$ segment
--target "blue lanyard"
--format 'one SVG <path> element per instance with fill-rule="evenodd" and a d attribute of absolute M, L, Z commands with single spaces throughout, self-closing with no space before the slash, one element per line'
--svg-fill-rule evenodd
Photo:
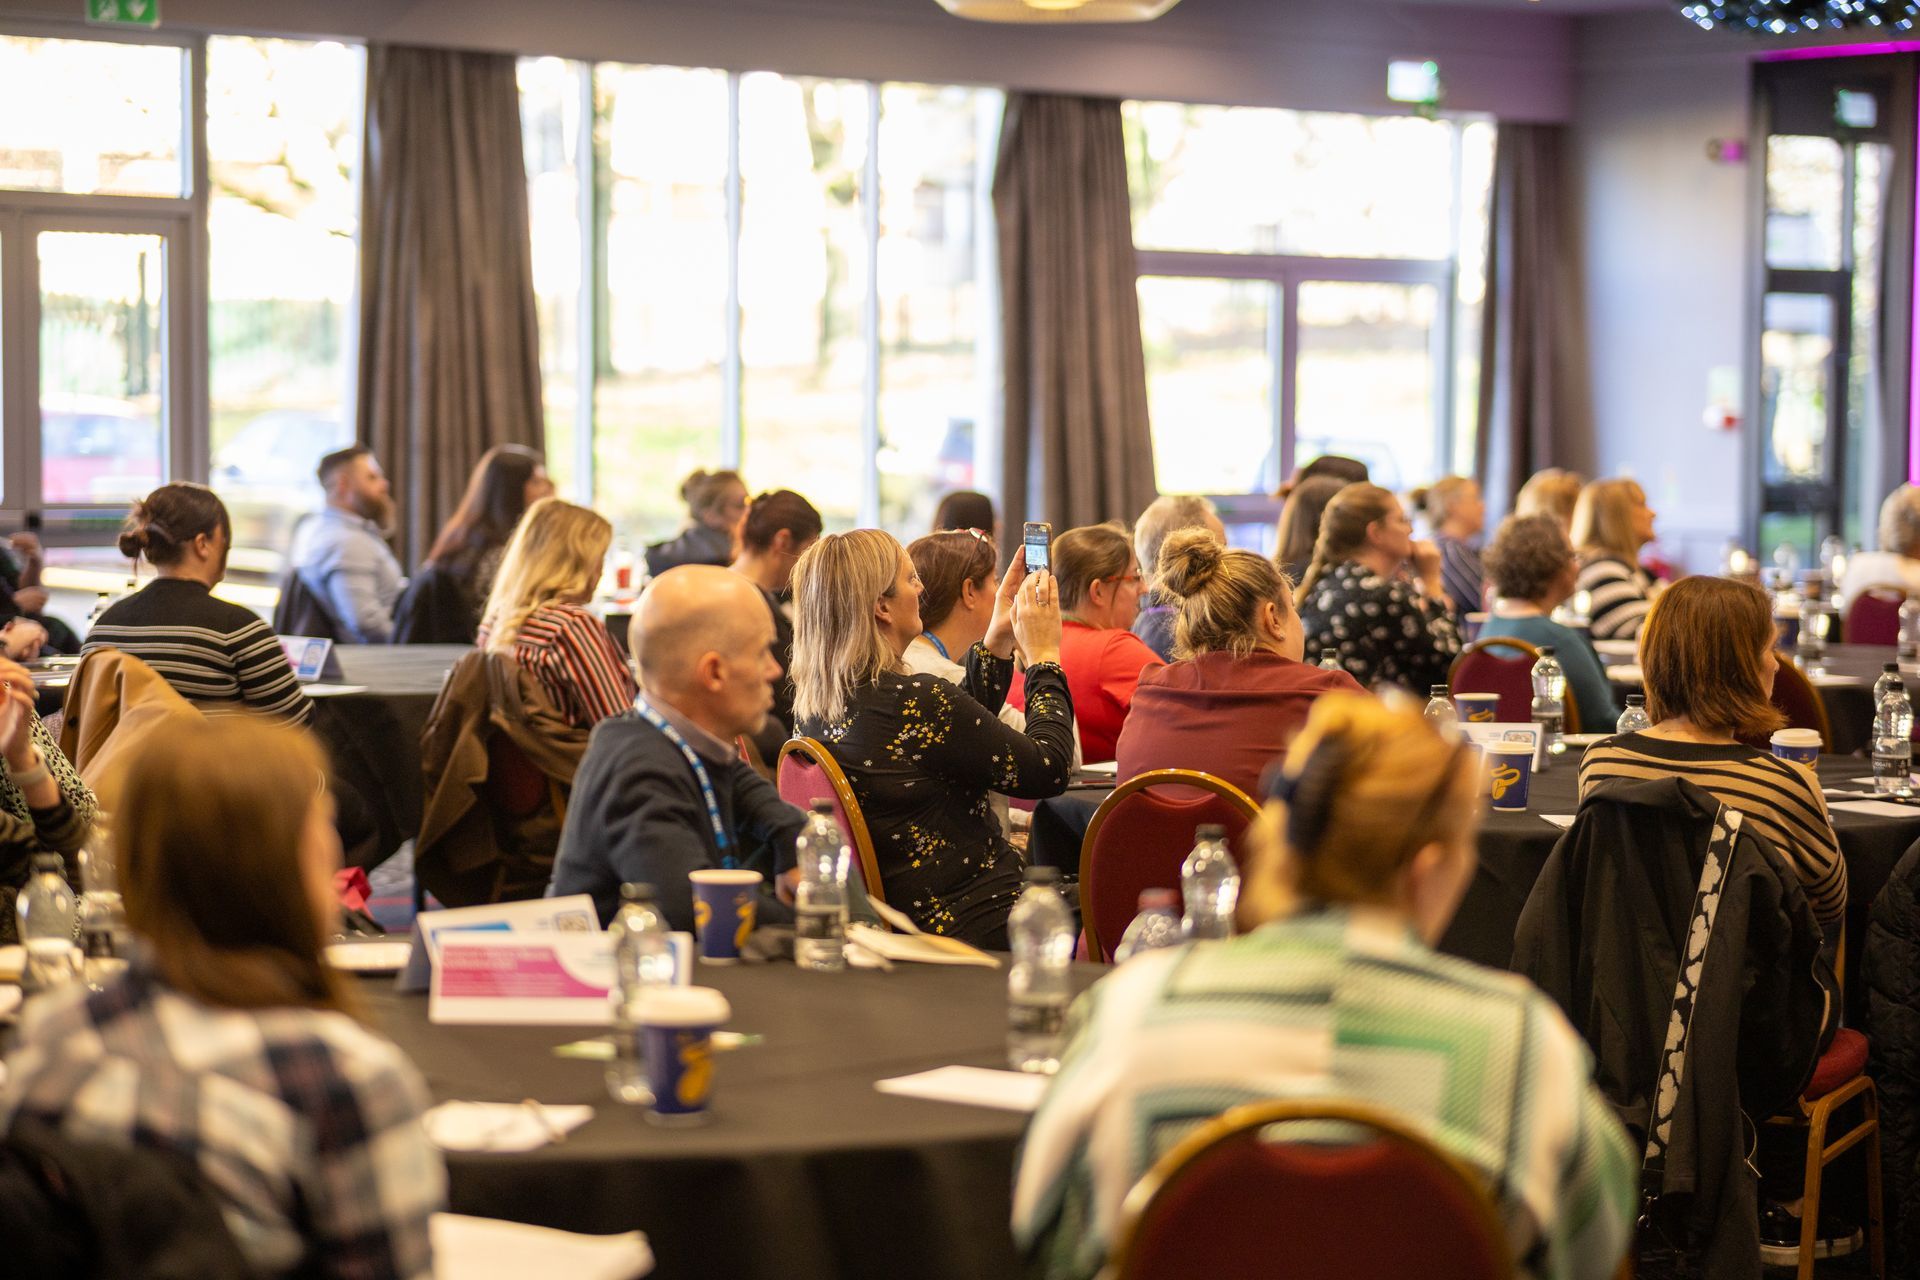
<path fill-rule="evenodd" d="M 921 636 L 926 640 L 937 650 L 942 658 L 951 662 L 950 654 L 943 642 L 931 631 L 924 631 Z"/>
<path fill-rule="evenodd" d="M 730 868 L 734 866 L 734 861 L 728 852 L 730 840 L 722 820 L 716 794 L 708 770 L 698 754 L 685 739 L 661 714 L 650 706 L 643 695 L 635 700 L 635 711 L 661 733 L 679 750 L 693 771 L 703 796 L 723 867 Z"/>

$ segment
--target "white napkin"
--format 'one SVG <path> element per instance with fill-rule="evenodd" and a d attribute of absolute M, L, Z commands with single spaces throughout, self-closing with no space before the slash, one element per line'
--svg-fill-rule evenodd
<path fill-rule="evenodd" d="M 436 1212 L 429 1221 L 436 1280 L 521 1280 L 535 1276 L 565 1276 L 572 1280 L 631 1280 L 651 1273 L 655 1262 L 643 1233 L 635 1231 L 609 1236 L 586 1235 L 513 1222 Z"/>
<path fill-rule="evenodd" d="M 593 1117 L 594 1109 L 588 1105 L 545 1105 L 530 1100 L 519 1104 L 451 1101 L 437 1105 L 426 1113 L 424 1120 L 429 1139 L 445 1151 L 526 1152 L 558 1140 Z"/>

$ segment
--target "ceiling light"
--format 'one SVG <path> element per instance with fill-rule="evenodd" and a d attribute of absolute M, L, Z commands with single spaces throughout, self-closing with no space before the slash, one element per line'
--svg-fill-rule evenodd
<path fill-rule="evenodd" d="M 956 16 L 977 21 L 1012 23 L 1114 23 L 1143 22 L 1157 18 L 1174 6 L 1179 0 L 938 0 L 942 7 Z"/>
<path fill-rule="evenodd" d="M 1723 29 L 1767 35 L 1800 35 L 1827 30 L 1912 31 L 1920 21 L 1920 0 L 1682 0 L 1676 5 L 1683 17 L 1706 29 Z"/>

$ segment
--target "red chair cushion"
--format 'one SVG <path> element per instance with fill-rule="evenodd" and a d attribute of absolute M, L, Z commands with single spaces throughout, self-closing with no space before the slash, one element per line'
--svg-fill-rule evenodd
<path fill-rule="evenodd" d="M 1897 645 L 1899 637 L 1899 610 L 1905 598 L 1901 593 L 1875 591 L 1862 592 L 1849 606 L 1845 621 L 1847 643 L 1890 646 Z"/>
<path fill-rule="evenodd" d="M 1451 673 L 1450 688 L 1453 693 L 1493 693 L 1499 695 L 1498 718 L 1503 723 L 1527 723 L 1531 717 L 1532 686 L 1531 679 L 1532 660 L 1517 651 L 1505 657 L 1498 651 L 1483 650 L 1463 655 Z"/>
<path fill-rule="evenodd" d="M 1089 864 L 1080 888 L 1082 916 L 1092 922 L 1102 954 L 1095 958 L 1109 962 L 1126 928 L 1137 913 L 1141 891 L 1169 887 L 1179 894 L 1181 865 L 1194 846 L 1197 826 L 1210 823 L 1223 825 L 1237 861 L 1244 860 L 1238 845 L 1250 820 L 1224 797 L 1178 786 L 1149 788 L 1129 795 L 1110 811 L 1095 836 Z"/>
<path fill-rule="evenodd" d="M 1864 1073 L 1868 1056 L 1869 1042 L 1863 1034 L 1853 1029 L 1843 1028 L 1836 1032 L 1834 1039 L 1816 1065 L 1811 1081 L 1803 1093 L 1804 1100 L 1814 1101 L 1834 1091 Z"/>
<path fill-rule="evenodd" d="M 804 812 L 810 812 L 815 799 L 826 799 L 832 802 L 835 819 L 848 846 L 853 846 L 854 828 L 829 777 L 824 769 L 801 756 L 788 755 L 781 758 L 777 771 L 777 789 L 783 800 Z M 868 889 L 861 860 L 857 854 L 851 860 L 851 874 L 859 878 L 863 887 Z"/>
<path fill-rule="evenodd" d="M 1155 1199 L 1136 1234 L 1129 1275 L 1144 1280 L 1237 1280 L 1284 1276 L 1292 1280 L 1480 1280 L 1508 1273 L 1503 1244 L 1480 1231 L 1470 1198 L 1460 1183 L 1421 1152 L 1395 1142 L 1377 1140 L 1346 1147 L 1265 1142 L 1250 1136 L 1221 1144 L 1199 1157 Z"/>

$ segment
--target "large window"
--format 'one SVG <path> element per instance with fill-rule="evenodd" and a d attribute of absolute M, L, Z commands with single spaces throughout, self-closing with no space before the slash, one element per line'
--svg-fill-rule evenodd
<path fill-rule="evenodd" d="M 992 295 L 985 288 L 990 175 L 1001 100 L 996 91 L 612 64 L 587 67 L 547 59 L 523 61 L 521 75 L 551 451 L 557 479 L 607 513 L 630 539 L 665 537 L 685 520 L 677 486 L 695 468 L 738 464 L 754 491 L 786 486 L 809 496 L 835 528 L 878 522 L 901 533 L 919 533 L 941 491 L 973 484 L 991 396 Z M 591 104 L 591 165 L 579 165 L 574 144 L 580 101 Z M 557 319 L 565 341 L 548 340 L 548 317 Z"/>
<path fill-rule="evenodd" d="M 1345 453 L 1367 462 L 1379 482 L 1401 488 L 1434 478 L 1471 456 L 1479 306 L 1484 290 L 1484 243 L 1494 127 L 1488 123 L 1137 102 L 1124 108 L 1136 239 L 1141 261 L 1140 302 L 1160 489 L 1229 495 L 1269 492 L 1293 467 L 1323 453 Z"/>

